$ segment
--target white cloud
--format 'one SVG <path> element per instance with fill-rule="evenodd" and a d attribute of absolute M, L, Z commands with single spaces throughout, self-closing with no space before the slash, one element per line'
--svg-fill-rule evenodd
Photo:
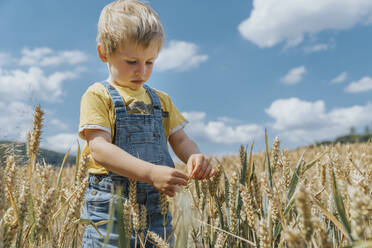
<path fill-rule="evenodd" d="M 239 121 L 237 120 L 229 117 L 223 116 L 219 117 L 218 116 L 217 120 L 220 121 L 228 123 L 233 123 Z"/>
<path fill-rule="evenodd" d="M 349 84 L 345 89 L 345 92 L 352 93 L 356 93 L 370 91 L 372 90 L 372 78 L 370 77 L 364 77 L 358 81 L 354 81 Z"/>
<path fill-rule="evenodd" d="M 50 123 L 55 127 L 60 130 L 64 130 L 67 129 L 67 125 L 65 123 L 58 119 L 55 118 L 51 120 Z"/>
<path fill-rule="evenodd" d="M 221 119 L 218 121 L 206 121 L 206 114 L 203 112 L 187 112 L 183 113 L 190 123 L 186 126 L 186 130 L 190 133 L 189 134 L 195 138 L 200 138 L 206 141 L 219 144 L 245 144 L 250 142 L 254 139 L 260 138 L 263 134 L 263 127 L 255 124 L 251 124 L 232 126 L 228 124 L 229 120 L 227 121 L 222 121 Z"/>
<path fill-rule="evenodd" d="M 0 140 L 8 140 L 25 141 L 27 136 L 27 131 L 32 128 L 33 116 L 33 108 L 30 106 L 18 101 L 4 102 L 0 101 Z"/>
<path fill-rule="evenodd" d="M 7 53 L 4 53 L 0 52 L 0 66 L 3 66 L 9 64 L 13 61 L 12 57 Z"/>
<path fill-rule="evenodd" d="M 372 110 L 372 103 L 368 103 L 362 107 L 358 105 L 345 108 L 336 108 L 327 112 L 326 110 L 324 100 L 319 100 L 314 102 L 304 101 L 297 98 L 292 98 L 288 99 L 279 99 L 273 102 L 269 108 L 265 110 L 268 115 L 273 118 L 272 128 L 278 132 L 278 136 L 291 142 L 296 145 L 303 145 L 318 141 L 334 138 L 340 135 L 346 134 L 353 125 L 356 128 L 371 124 L 372 120 L 372 115 L 370 114 Z"/>
<path fill-rule="evenodd" d="M 275 119 L 275 123 L 273 124 L 273 128 L 277 130 L 281 130 L 302 127 L 312 127 L 312 126 L 326 123 L 327 119 L 324 114 L 325 110 L 325 106 L 324 102 L 320 100 L 315 102 L 303 101 L 297 98 L 290 98 L 288 99 L 280 99 L 276 100 L 271 104 L 269 108 L 265 110 L 267 114 L 271 117 Z"/>
<path fill-rule="evenodd" d="M 62 133 L 52 136 L 46 137 L 44 142 L 42 142 L 40 146 L 47 149 L 60 152 L 65 153 L 70 149 L 72 149 L 69 151 L 75 154 L 76 154 L 77 150 L 77 141 L 79 142 L 81 150 L 85 144 L 84 140 L 80 139 L 76 133 Z"/>
<path fill-rule="evenodd" d="M 11 102 L 0 102 L 0 140 L 12 140 L 21 142 L 25 142 L 27 139 L 27 132 L 32 129 L 34 108 L 22 102 L 16 101 Z M 60 133 L 60 134 L 44 138 L 44 136 L 41 137 L 41 142 L 40 147 L 47 149 L 56 151 L 64 153 L 67 152 L 68 148 L 71 147 L 71 152 L 76 154 L 77 149 L 77 145 L 76 140 L 80 140 L 79 141 L 81 149 L 85 144 L 85 141 L 79 138 L 78 138 L 77 134 L 69 133 Z M 58 119 L 52 119 L 52 123 L 56 121 L 60 122 Z"/>
<path fill-rule="evenodd" d="M 163 48 L 158 57 L 155 63 L 155 69 L 159 71 L 176 70 L 183 71 L 197 67 L 203 62 L 205 62 L 208 58 L 208 56 L 204 54 L 199 54 L 197 45 L 189 42 L 172 40 L 167 47 Z"/>
<path fill-rule="evenodd" d="M 307 71 L 305 67 L 306 66 L 301 66 L 294 68 L 289 71 L 285 76 L 281 78 L 281 82 L 282 82 L 289 85 L 293 85 L 299 83 L 302 79 L 304 75 L 305 75 Z"/>
<path fill-rule="evenodd" d="M 372 19 L 372 0 L 315 0 L 311 1 L 305 0 L 281 0 L 279 5 L 277 0 L 253 0 L 253 9 L 250 15 L 251 16 L 239 24 L 238 29 L 243 37 L 261 47 L 271 47 L 283 41 L 290 45 L 296 45 L 302 42 L 306 34 L 315 34 L 325 30 L 343 30 L 351 28 L 359 23 L 364 24 L 370 24 Z"/>
<path fill-rule="evenodd" d="M 343 72 L 336 77 L 331 80 L 331 82 L 332 84 L 341 83 L 345 81 L 345 79 L 346 81 L 348 77 L 348 73 L 347 72 Z"/>
<path fill-rule="evenodd" d="M 46 47 L 40 48 L 35 48 L 31 50 L 26 48 L 22 50 L 22 55 L 23 55 L 19 61 L 19 64 L 25 66 L 36 66 L 40 67 L 49 66 L 55 66 L 63 64 L 68 64 L 73 65 L 81 63 L 87 60 L 88 56 L 84 53 L 80 51 L 76 50 L 72 50 L 60 51 L 56 52 L 51 49 Z"/>
<path fill-rule="evenodd" d="M 305 52 L 310 53 L 316 52 L 325 51 L 329 49 L 329 45 L 327 44 L 315 44 L 317 45 L 308 46 L 304 48 Z"/>
<path fill-rule="evenodd" d="M 27 99 L 34 96 L 39 98 L 42 100 L 50 102 L 56 102 L 62 93 L 62 83 L 67 80 L 76 78 L 78 76 L 78 72 L 72 71 L 56 71 L 49 75 L 45 75 L 43 70 L 38 67 L 31 67 L 26 71 L 17 69 L 15 70 L 5 70 L 0 67 L 0 97 L 1 101 L 8 100 L 23 99 Z"/>

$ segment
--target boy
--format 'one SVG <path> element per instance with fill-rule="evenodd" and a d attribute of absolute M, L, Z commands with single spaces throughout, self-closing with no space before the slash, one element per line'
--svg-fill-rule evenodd
<path fill-rule="evenodd" d="M 97 49 L 100 59 L 107 64 L 109 75 L 107 80 L 96 83 L 89 87 L 82 97 L 81 102 L 81 112 L 79 128 L 79 136 L 88 141 L 82 153 L 90 156 L 89 173 L 89 186 L 86 192 L 84 207 L 84 217 L 96 222 L 109 219 L 108 213 L 110 201 L 112 197 L 111 189 L 122 188 L 124 198 L 128 199 L 129 183 L 129 178 L 137 180 L 137 199 L 138 205 L 144 205 L 147 209 L 147 228 L 164 238 L 163 218 L 160 212 L 159 192 L 174 197 L 177 185 L 186 185 L 188 178 L 203 179 L 211 177 L 215 172 L 205 156 L 201 154 L 197 146 L 186 134 L 183 129 L 187 121 L 172 103 L 168 95 L 160 91 L 151 88 L 144 84 L 151 75 L 153 64 L 163 44 L 164 36 L 162 25 L 156 13 L 147 5 L 136 0 L 119 0 L 109 4 L 102 10 L 98 24 L 98 42 Z M 103 240 L 93 227 L 87 227 L 83 239 L 83 247 L 103 247 Z M 188 175 L 175 168 L 168 151 L 167 142 L 171 145 L 176 155 L 187 164 Z M 117 221 L 115 220 L 108 247 L 118 247 Z M 170 216 L 167 221 L 167 238 L 171 233 Z M 106 236 L 106 225 L 99 225 L 99 231 Z M 134 247 L 135 237 L 132 233 L 131 247 Z M 150 242 L 146 242 L 146 247 L 152 247 Z"/>

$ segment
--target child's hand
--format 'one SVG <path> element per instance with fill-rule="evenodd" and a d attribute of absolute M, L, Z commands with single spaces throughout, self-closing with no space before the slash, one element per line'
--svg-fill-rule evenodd
<path fill-rule="evenodd" d="M 188 172 L 191 177 L 195 179 L 200 179 L 198 180 L 209 178 L 214 175 L 215 171 L 209 162 L 209 159 L 204 156 L 204 155 L 200 153 L 198 154 L 194 154 L 190 156 L 188 160 L 187 165 Z"/>
<path fill-rule="evenodd" d="M 185 186 L 187 185 L 188 177 L 186 174 L 179 170 L 166 166 L 153 165 L 151 172 L 150 178 L 153 186 L 159 191 L 171 197 L 175 195 L 178 185 L 181 185 Z"/>

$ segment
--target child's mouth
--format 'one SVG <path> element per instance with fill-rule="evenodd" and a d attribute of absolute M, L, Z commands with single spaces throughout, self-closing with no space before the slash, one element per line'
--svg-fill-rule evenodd
<path fill-rule="evenodd" d="M 142 84 L 143 82 L 143 80 L 132 80 L 131 82 L 135 84 Z"/>

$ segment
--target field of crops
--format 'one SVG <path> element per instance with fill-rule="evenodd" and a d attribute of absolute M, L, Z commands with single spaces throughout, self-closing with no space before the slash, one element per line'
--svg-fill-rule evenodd
<path fill-rule="evenodd" d="M 168 198 L 162 195 L 161 207 L 164 215 L 170 210 L 173 216 L 173 234 L 175 247 L 355 247 L 372 247 L 372 143 L 310 147 L 291 150 L 280 149 L 280 140 L 276 137 L 271 143 L 266 135 L 266 152 L 252 155 L 252 147 L 241 146 L 239 155 L 210 159 L 217 171 L 212 179 L 200 181 L 190 180 L 187 188 L 180 188 L 175 198 Z M 0 176 L 0 218 L 0 247 L 80 247 L 84 226 L 89 225 L 95 226 L 105 224 L 110 227 L 112 219 L 97 223 L 91 223 L 81 218 L 82 207 L 84 192 L 87 187 L 87 158 L 82 158 L 74 165 L 66 165 L 61 160 L 61 167 L 56 168 L 35 161 L 40 139 L 43 113 L 37 106 L 34 116 L 34 128 L 29 134 L 27 149 L 28 164 L 17 164 L 17 159 L 10 148 Z M 135 181 L 131 181 L 129 201 L 112 202 L 110 214 L 122 220 L 119 238 L 121 247 L 128 247 L 128 234 L 134 229 L 139 244 L 154 243 L 159 247 L 169 247 L 167 241 L 171 237 L 160 237 L 152 233 L 142 233 L 146 226 L 146 209 L 136 203 Z"/>

